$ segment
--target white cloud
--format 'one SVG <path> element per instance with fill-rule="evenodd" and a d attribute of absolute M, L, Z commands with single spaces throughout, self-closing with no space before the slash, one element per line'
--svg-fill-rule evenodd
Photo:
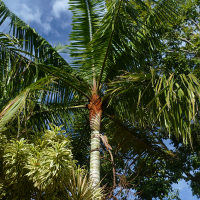
<path fill-rule="evenodd" d="M 61 38 L 61 41 L 65 37 L 61 35 L 64 34 L 68 33 L 70 28 L 69 26 L 71 23 L 71 19 L 72 13 L 68 9 L 69 7 L 68 0 L 33 0 L 3 0 L 11 11 L 13 12 L 32 27 L 34 27 L 38 32 L 47 36 L 54 34 L 55 30 L 55 29 L 59 29 L 62 34 L 60 34 L 57 38 Z M 62 20 L 61 16 L 63 16 Z"/>
<path fill-rule="evenodd" d="M 33 22 L 39 25 L 40 28 L 43 33 L 47 34 L 51 31 L 52 27 L 51 26 L 51 22 L 53 19 L 54 18 L 46 14 L 44 18 L 44 11 L 39 6 L 39 4 L 33 4 L 33 2 L 32 1 L 24 0 L 17 0 L 13 2 L 13 0 L 6 0 L 5 2 L 8 6 L 14 13 L 28 24 L 30 24 Z"/>
<path fill-rule="evenodd" d="M 20 11 L 18 12 L 18 16 L 24 20 L 29 24 L 32 22 L 34 22 L 38 24 L 42 29 L 40 30 L 46 34 L 48 34 L 51 30 L 51 26 L 50 24 L 53 18 L 50 18 L 50 17 L 45 20 L 47 21 L 41 20 L 41 17 L 42 15 L 39 9 L 37 8 L 31 8 L 26 5 L 27 4 L 22 4 L 21 7 Z"/>
<path fill-rule="evenodd" d="M 35 22 L 37 23 L 41 23 L 41 13 L 39 8 L 32 3 L 26 0 L 24 3 L 24 0 L 14 0 L 16 1 L 10 0 L 4 0 L 4 1 L 8 7 L 12 11 L 19 17 L 27 23 Z"/>
<path fill-rule="evenodd" d="M 69 28 L 70 23 L 68 22 L 63 22 L 60 24 L 62 28 L 63 29 Z"/>
<path fill-rule="evenodd" d="M 41 25 L 43 29 L 42 29 L 45 34 L 47 34 L 51 31 L 52 27 L 51 27 L 50 23 L 44 22 L 46 23 L 39 24 Z"/>
<path fill-rule="evenodd" d="M 68 1 L 69 0 L 56 0 L 53 5 L 52 9 L 52 13 L 56 18 L 60 18 L 62 13 L 65 12 L 67 12 L 68 6 L 69 8 Z"/>
<path fill-rule="evenodd" d="M 34 22 L 39 23 L 37 24 L 41 24 L 41 14 L 39 9 L 33 9 L 29 7 L 25 4 L 21 4 L 20 8 L 18 12 L 18 16 L 24 20 L 26 20 L 27 23 Z"/>

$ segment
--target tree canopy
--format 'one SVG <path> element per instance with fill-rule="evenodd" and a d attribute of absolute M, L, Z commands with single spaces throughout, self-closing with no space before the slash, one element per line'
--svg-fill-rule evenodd
<path fill-rule="evenodd" d="M 20 194 L 27 198 L 50 199 L 92 199 L 94 194 L 100 199 L 101 191 L 98 187 L 92 192 L 92 185 L 87 185 L 87 170 L 90 170 L 90 181 L 94 173 L 101 168 L 101 175 L 105 198 L 127 198 L 129 192 L 135 192 L 136 198 L 149 200 L 153 198 L 166 199 L 174 198 L 172 184 L 181 179 L 191 182 L 192 191 L 195 195 L 200 196 L 199 167 L 199 114 L 198 110 L 200 94 L 199 61 L 199 8 L 200 2 L 196 0 L 175 1 L 171 0 L 148 1 L 138 0 L 134 1 L 116 0 L 109 1 L 99 0 L 70 0 L 69 4 L 73 14 L 72 23 L 72 31 L 70 37 L 71 45 L 60 48 L 59 52 L 69 49 L 71 58 L 69 63 L 43 38 L 36 31 L 26 24 L 7 8 L 4 3 L 0 0 L 0 24 L 9 23 L 10 34 L 0 33 L 0 101 L 1 163 L 0 188 L 5 199 L 18 198 Z M 94 167 L 96 171 L 92 172 L 91 168 L 97 164 L 92 159 L 89 167 L 89 156 L 99 161 L 101 156 L 101 166 Z M 60 128 L 48 129 L 50 123 L 57 125 L 63 124 L 64 136 Z M 30 190 L 22 191 L 25 183 Z M 166 144 L 166 140 L 171 142 L 172 149 Z M 80 196 L 84 194 L 88 197 Z"/>

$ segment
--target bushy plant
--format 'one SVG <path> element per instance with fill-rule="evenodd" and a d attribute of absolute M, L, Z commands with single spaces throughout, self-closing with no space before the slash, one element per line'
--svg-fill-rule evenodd
<path fill-rule="evenodd" d="M 31 141 L 23 138 L 19 139 L 12 139 L 8 140 L 5 135 L 1 134 L 0 137 L 0 152 L 1 150 L 0 163 L 1 170 L 0 179 L 0 198 L 5 199 L 32 199 L 30 198 L 39 199 L 63 199 L 84 200 L 89 199 L 101 199 L 101 189 L 93 188 L 89 182 L 87 174 L 87 171 L 77 166 L 72 154 L 70 138 L 65 135 L 61 128 L 62 127 L 51 126 L 51 130 L 46 130 L 40 137 L 38 136 Z"/>

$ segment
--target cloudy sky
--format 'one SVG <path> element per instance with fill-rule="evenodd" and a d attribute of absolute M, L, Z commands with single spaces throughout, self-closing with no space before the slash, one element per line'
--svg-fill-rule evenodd
<path fill-rule="evenodd" d="M 68 0 L 13 0 L 3 0 L 9 9 L 11 9 L 16 15 L 22 19 L 31 26 L 35 28 L 37 32 L 38 32 L 46 39 L 52 44 L 56 44 L 61 43 L 66 44 L 68 39 L 68 35 L 71 30 L 71 25 L 70 27 L 72 14 L 68 9 Z"/>
<path fill-rule="evenodd" d="M 68 4 L 68 0 L 11 0 L 3 0 L 7 7 L 32 27 L 36 29 L 36 31 L 46 39 L 53 45 L 56 45 L 60 43 L 64 44 L 68 44 L 68 36 L 71 30 L 71 19 L 72 13 L 67 9 L 69 8 Z M 193 197 L 190 189 L 187 183 L 183 181 L 179 181 L 179 183 L 174 185 L 174 189 L 178 189 L 180 192 L 180 196 L 181 200 L 197 200 L 197 198 Z"/>

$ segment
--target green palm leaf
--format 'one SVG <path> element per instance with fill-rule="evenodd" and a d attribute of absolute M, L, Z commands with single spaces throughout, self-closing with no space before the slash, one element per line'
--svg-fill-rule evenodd
<path fill-rule="evenodd" d="M 45 77 L 36 82 L 32 84 L 24 90 L 17 96 L 7 104 L 1 112 L 0 115 L 0 131 L 4 130 L 6 126 L 7 122 L 8 123 L 14 118 L 21 115 L 21 114 L 25 115 L 25 107 L 27 98 L 29 95 L 37 90 L 44 90 L 47 85 L 51 83 L 56 79 L 52 77 Z"/>
<path fill-rule="evenodd" d="M 144 127 L 154 126 L 165 127 L 169 133 L 173 132 L 178 139 L 181 135 L 185 143 L 191 140 L 191 133 L 190 126 L 196 119 L 200 94 L 200 83 L 198 78 L 192 73 L 187 75 L 183 74 L 175 75 L 177 74 L 172 74 L 168 77 L 163 74 L 158 75 L 153 69 L 150 74 L 139 73 L 131 74 L 129 73 L 123 76 L 120 76 L 117 80 L 110 83 L 110 88 L 108 91 L 108 95 L 110 95 L 110 103 L 111 107 L 115 104 L 116 115 L 119 115 L 122 120 L 127 120 L 137 127 L 139 125 Z"/>
<path fill-rule="evenodd" d="M 72 31 L 70 35 L 70 42 L 71 40 L 70 48 L 71 56 L 75 58 L 72 64 L 76 67 L 80 66 L 79 67 L 83 65 L 83 57 L 85 54 L 88 45 L 92 39 L 94 34 L 100 26 L 103 13 L 105 12 L 105 5 L 103 0 L 70 0 L 69 2 L 70 6 L 70 10 L 71 10 L 73 14 L 72 21 Z"/>
<path fill-rule="evenodd" d="M 19 18 L 6 7 L 2 0 L 0 2 L 0 26 L 1 24 L 10 22 L 9 26 L 10 30 L 10 34 L 15 37 L 19 40 L 23 49 L 33 55 L 39 59 L 39 61 L 45 61 L 46 63 L 50 63 L 56 65 L 68 65 L 66 61 L 61 57 L 47 41 L 43 38 L 33 29 Z"/>
<path fill-rule="evenodd" d="M 113 32 L 107 33 L 112 41 L 112 46 L 111 44 L 109 48 L 109 43 L 107 42 L 108 45 L 103 64 L 101 64 L 101 73 L 99 79 L 99 83 L 101 80 L 104 73 L 105 81 L 111 79 L 115 76 L 119 74 L 121 70 L 133 71 L 134 72 L 140 70 L 145 70 L 146 67 L 145 60 L 149 60 L 154 49 L 160 45 L 160 40 L 162 36 L 162 32 L 158 31 L 160 26 L 166 23 L 170 23 L 168 19 L 174 21 L 177 14 L 175 16 L 176 9 L 178 9 L 178 5 L 173 1 L 159 1 L 158 3 L 154 4 L 153 8 L 149 7 L 144 3 L 140 1 L 132 1 L 126 2 L 122 1 L 121 6 L 119 6 L 119 12 L 115 22 L 107 27 Z M 138 7 L 142 9 L 142 13 L 138 11 Z M 114 74 L 112 68 L 116 69 Z M 166 10 L 171 10 L 171 12 L 166 12 Z M 166 15 L 170 15 L 167 18 Z M 118 4 L 121 2 L 119 0 Z M 163 7 L 166 9 L 165 11 Z M 117 7 L 118 5 L 114 6 Z"/>

